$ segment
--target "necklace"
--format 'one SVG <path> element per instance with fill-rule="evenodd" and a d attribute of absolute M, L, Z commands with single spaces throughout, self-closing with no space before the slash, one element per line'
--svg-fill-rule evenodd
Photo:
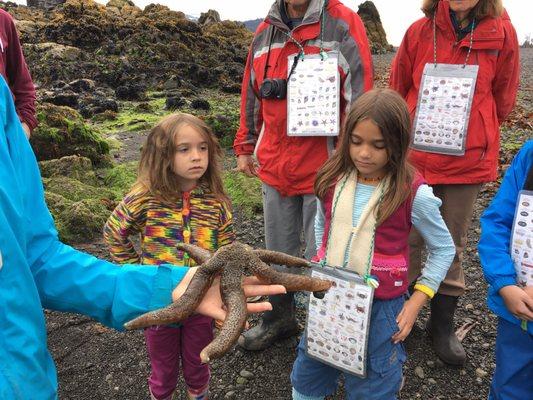
<path fill-rule="evenodd" d="M 359 175 L 358 178 L 360 180 L 363 182 L 378 182 L 382 180 L 383 178 L 384 177 L 367 178 L 361 175 Z"/>

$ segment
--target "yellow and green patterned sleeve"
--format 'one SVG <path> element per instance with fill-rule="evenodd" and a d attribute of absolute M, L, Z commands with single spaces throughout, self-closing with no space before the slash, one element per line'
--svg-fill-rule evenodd
<path fill-rule="evenodd" d="M 235 241 L 236 237 L 233 224 L 233 218 L 232 214 L 231 205 L 222 203 L 221 206 L 220 223 L 220 227 L 218 231 L 218 248 L 229 244 Z"/>
<path fill-rule="evenodd" d="M 115 209 L 107 221 L 104 228 L 104 239 L 108 246 L 113 261 L 122 264 L 141 264 L 141 258 L 135 249 L 130 237 L 131 236 L 141 233 L 146 221 L 146 212 L 145 208 L 147 199 L 147 191 L 141 188 L 134 188 L 128 193 Z"/>

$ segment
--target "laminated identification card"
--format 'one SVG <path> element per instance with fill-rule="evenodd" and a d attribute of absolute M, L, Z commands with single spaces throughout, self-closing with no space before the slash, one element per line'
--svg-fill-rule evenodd
<path fill-rule="evenodd" d="M 466 137 L 479 66 L 475 65 L 436 64 L 426 63 L 421 81 L 416 112 L 413 125 L 413 133 L 412 148 L 421 151 L 460 156 L 465 154 Z"/>
<path fill-rule="evenodd" d="M 362 377 L 366 377 L 366 367 L 368 336 L 373 294 L 373 288 L 367 285 L 359 275 L 344 269 L 318 266 L 312 270 L 312 276 L 332 281 L 333 285 L 325 295 L 323 299 L 318 299 L 311 295 L 309 299 L 308 314 L 306 328 L 307 339 L 306 348 L 308 356 L 335 367 L 348 373 Z"/>
<path fill-rule="evenodd" d="M 292 136 L 335 136 L 339 135 L 340 119 L 339 113 L 340 79 L 338 69 L 338 53 L 331 52 L 323 61 L 320 55 L 305 55 L 304 59 L 299 61 L 287 84 L 287 135 Z M 294 56 L 289 56 L 288 67 L 290 72 L 294 60 Z"/>
<path fill-rule="evenodd" d="M 518 285 L 523 287 L 528 286 L 533 286 L 533 191 L 528 191 L 522 190 L 519 194 L 512 231 L 511 242 L 511 257 L 514 263 L 517 275 L 517 281 Z"/>

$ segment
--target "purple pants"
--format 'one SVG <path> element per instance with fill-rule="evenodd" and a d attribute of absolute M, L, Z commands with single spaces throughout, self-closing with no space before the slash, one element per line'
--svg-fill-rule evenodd
<path fill-rule="evenodd" d="M 180 370 L 180 359 L 184 380 L 188 390 L 193 393 L 201 392 L 207 388 L 210 378 L 209 366 L 200 362 L 200 351 L 213 340 L 213 319 L 200 315 L 193 315 L 181 323 L 181 327 L 156 326 L 144 329 L 147 349 L 151 364 L 151 374 L 148 381 L 151 392 L 156 399 L 165 399 L 170 397 L 176 387 Z"/>

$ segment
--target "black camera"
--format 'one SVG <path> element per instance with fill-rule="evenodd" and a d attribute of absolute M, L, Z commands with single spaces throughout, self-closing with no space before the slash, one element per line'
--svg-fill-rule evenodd
<path fill-rule="evenodd" d="M 276 79 L 266 78 L 263 82 L 259 90 L 260 97 L 264 99 L 285 99 L 287 91 L 287 79 Z"/>

